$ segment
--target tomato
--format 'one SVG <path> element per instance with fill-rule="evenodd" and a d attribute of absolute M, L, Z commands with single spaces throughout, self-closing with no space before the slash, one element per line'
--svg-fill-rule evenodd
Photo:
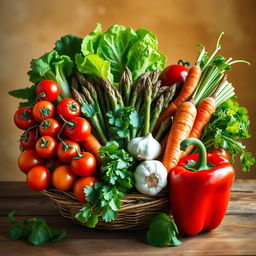
<path fill-rule="evenodd" d="M 56 188 L 60 190 L 65 191 L 71 189 L 75 181 L 76 177 L 76 176 L 72 171 L 70 166 L 68 165 L 62 165 L 57 168 L 56 168 L 52 174 L 52 183 L 54 186 Z"/>
<path fill-rule="evenodd" d="M 24 132 L 21 137 L 20 142 L 20 146 L 21 150 L 34 149 L 35 147 L 35 146 L 37 139 L 37 134 L 36 129 L 31 129 L 29 130 Z"/>
<path fill-rule="evenodd" d="M 48 169 L 45 167 L 40 165 L 35 167 L 34 167 L 28 172 L 26 181 L 28 186 L 32 189 L 35 190 L 39 191 L 45 189 L 49 186 L 50 182 L 50 173 Z"/>
<path fill-rule="evenodd" d="M 161 85 L 164 86 L 169 86 L 176 83 L 183 83 L 185 80 L 187 76 L 189 69 L 187 66 L 186 68 L 187 62 L 184 63 L 184 62 L 180 60 L 177 65 L 171 65 L 165 68 L 160 75 L 159 80 L 161 80 Z M 179 64 L 181 61 L 183 65 L 179 65 Z"/>
<path fill-rule="evenodd" d="M 79 142 L 83 141 L 87 139 L 91 133 L 91 127 L 88 121 L 85 119 L 81 117 L 75 117 L 68 122 L 64 129 L 68 137 L 72 140 Z"/>
<path fill-rule="evenodd" d="M 47 160 L 45 163 L 45 167 L 51 172 L 53 172 L 58 166 L 62 165 L 62 162 L 60 161 L 56 158 L 54 158 Z"/>
<path fill-rule="evenodd" d="M 79 103 L 74 100 L 75 99 L 70 98 L 66 98 L 62 100 L 61 100 L 57 106 L 57 111 L 58 115 L 61 115 L 64 119 L 69 120 L 70 120 L 75 117 L 77 117 L 80 115 L 81 111 Z"/>
<path fill-rule="evenodd" d="M 100 181 L 97 178 L 90 176 L 86 177 L 81 177 L 75 181 L 73 189 L 73 192 L 75 196 L 80 202 L 85 203 L 87 202 L 85 198 L 84 189 L 85 187 L 89 186 L 94 187 L 95 183 Z"/>
<path fill-rule="evenodd" d="M 61 161 L 66 163 L 71 162 L 72 158 L 76 156 L 76 154 L 77 150 L 79 152 L 81 151 L 80 148 L 79 144 L 73 141 L 69 140 L 64 140 L 64 141 L 59 143 L 57 147 L 57 151 L 56 151 L 58 159 Z"/>
<path fill-rule="evenodd" d="M 18 165 L 21 171 L 22 171 L 25 173 L 26 173 L 32 168 L 36 166 L 44 164 L 43 163 L 43 159 L 39 157 L 35 150 L 31 149 L 27 150 L 26 150 L 21 153 L 18 160 Z"/>
<path fill-rule="evenodd" d="M 40 138 L 39 138 L 36 144 L 36 151 L 39 156 L 43 158 L 50 158 L 54 156 L 55 155 L 58 143 L 57 142 L 53 137 L 49 136 L 44 136 Z"/>
<path fill-rule="evenodd" d="M 210 147 L 210 152 L 221 156 L 227 159 L 227 160 L 231 160 L 231 156 L 230 156 L 229 152 L 221 147 L 217 148 L 212 147 L 211 149 Z"/>
<path fill-rule="evenodd" d="M 45 100 L 51 102 L 55 101 L 58 97 L 60 93 L 60 89 L 59 85 L 55 82 L 51 80 L 43 80 L 37 85 L 36 89 L 36 93 L 39 99 L 41 100 Z"/>
<path fill-rule="evenodd" d="M 79 153 L 77 157 L 73 158 L 73 159 L 71 162 L 71 166 L 72 170 L 76 175 L 81 176 L 87 176 L 91 175 L 96 168 L 96 164 L 97 164 L 95 157 L 91 153 L 87 152 L 81 152 L 83 153 Z"/>
<path fill-rule="evenodd" d="M 15 113 L 14 118 L 15 125 L 19 128 L 23 130 L 26 130 L 31 127 L 36 123 L 32 116 L 32 109 L 33 108 L 24 106 L 24 107 L 19 108 Z"/>
<path fill-rule="evenodd" d="M 32 111 L 33 117 L 37 122 L 41 122 L 43 118 L 44 119 L 45 119 L 49 117 L 53 117 L 55 113 L 55 108 L 53 104 L 51 102 L 47 101 L 38 101 L 34 106 Z"/>
<path fill-rule="evenodd" d="M 61 126 L 59 122 L 56 119 L 52 118 L 47 118 L 43 120 L 42 121 L 39 126 L 39 132 L 41 136 L 46 136 L 44 135 L 55 137 L 59 133 Z"/>

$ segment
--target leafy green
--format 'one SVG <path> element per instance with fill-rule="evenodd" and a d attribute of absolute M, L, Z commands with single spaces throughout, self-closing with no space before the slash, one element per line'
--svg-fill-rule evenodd
<path fill-rule="evenodd" d="M 25 239 L 31 244 L 36 246 L 41 245 L 49 241 L 51 242 L 55 242 L 59 241 L 66 236 L 66 231 L 62 229 L 60 230 L 51 230 L 48 226 L 44 219 L 40 218 L 33 218 L 25 220 L 23 223 L 19 223 L 14 217 L 14 212 L 12 212 L 8 214 L 8 218 L 11 224 L 11 228 L 9 232 L 9 235 L 10 239 L 14 240 Z"/>
<path fill-rule="evenodd" d="M 76 214 L 76 218 L 81 222 L 86 224 L 89 228 L 95 227 L 98 221 L 98 218 L 101 217 L 107 222 L 112 221 L 116 219 L 118 215 L 118 211 L 121 207 L 121 200 L 127 191 L 134 186 L 134 182 L 132 173 L 128 169 L 131 165 L 134 159 L 126 152 L 122 149 L 119 149 L 117 143 L 110 143 L 105 146 L 100 148 L 100 155 L 103 160 L 101 170 L 103 183 L 101 182 L 96 183 L 94 187 L 88 186 L 84 188 L 84 192 L 86 196 L 88 203 L 84 205 L 82 209 Z"/>
<path fill-rule="evenodd" d="M 147 243 L 150 245 L 158 247 L 173 246 L 177 246 L 181 244 L 181 243 L 182 242 L 177 239 L 176 234 L 178 234 L 178 230 L 176 225 L 166 214 L 162 213 L 160 213 L 152 218 L 149 225 L 149 229 L 147 233 Z"/>
<path fill-rule="evenodd" d="M 92 117 L 96 114 L 98 113 L 98 109 L 96 105 L 95 104 L 91 104 L 85 103 L 83 105 L 82 103 L 81 109 L 82 113 L 86 116 L 91 118 Z"/>
<path fill-rule="evenodd" d="M 36 87 L 35 85 L 31 85 L 33 86 L 22 89 L 12 90 L 8 92 L 9 94 L 10 95 L 17 98 L 26 100 L 25 102 L 21 102 L 19 103 L 19 107 L 28 106 L 32 105 L 35 101 L 37 97 L 36 92 Z"/>
<path fill-rule="evenodd" d="M 250 123 L 248 113 L 246 108 L 239 106 L 236 97 L 232 97 L 227 101 L 219 107 L 216 110 L 213 116 L 208 124 L 205 128 L 201 140 L 205 145 L 207 149 L 214 147 L 216 148 L 221 147 L 229 152 L 233 159 L 237 154 L 241 154 L 240 159 L 242 166 L 242 171 L 248 171 L 256 162 L 254 158 L 251 153 L 245 151 L 245 146 L 238 140 L 250 137 L 249 130 L 249 125 Z"/>
<path fill-rule="evenodd" d="M 79 70 L 81 72 L 95 76 L 98 75 L 112 82 L 118 83 L 126 65 L 131 70 L 134 81 L 139 76 L 146 71 L 152 71 L 156 69 L 163 69 L 166 63 L 166 57 L 157 50 L 158 44 L 156 36 L 146 29 L 140 29 L 136 31 L 130 28 L 126 28 L 120 25 L 115 25 L 109 28 L 106 32 L 102 33 L 101 25 L 97 24 L 97 28 L 83 39 L 81 50 L 83 55 L 79 54 L 76 58 L 76 63 Z M 81 58 L 87 58 L 88 54 L 97 55 L 99 59 L 97 61 L 97 68 L 87 70 L 86 59 L 84 62 Z M 106 70 L 108 74 L 98 71 L 102 69 Z M 106 63 L 109 64 L 110 69 L 106 69 Z M 100 68 L 100 64 L 104 66 L 104 68 Z"/>
<path fill-rule="evenodd" d="M 126 107 L 118 105 L 114 111 L 111 111 L 106 114 L 108 118 L 108 122 L 110 125 L 110 135 L 111 139 L 119 143 L 119 145 L 123 145 L 124 143 L 124 139 L 129 137 L 130 131 L 132 129 L 141 127 L 143 123 L 143 119 L 136 110 L 132 107 Z"/>
<path fill-rule="evenodd" d="M 61 37 L 60 40 L 56 41 L 54 50 L 56 50 L 57 51 L 59 55 L 64 55 L 69 56 L 73 61 L 75 58 L 76 53 L 82 52 L 81 51 L 82 38 L 76 36 L 71 34 L 68 34 L 68 35 Z"/>
<path fill-rule="evenodd" d="M 101 24 L 99 23 L 97 23 L 95 30 L 90 33 L 83 39 L 81 47 L 81 50 L 84 56 L 85 56 L 88 54 L 92 53 L 92 54 L 96 53 L 98 46 L 100 38 L 101 38 L 102 32 Z"/>
<path fill-rule="evenodd" d="M 31 82 L 36 83 L 47 79 L 55 81 L 58 83 L 61 89 L 61 94 L 62 98 L 71 97 L 70 87 L 67 79 L 72 73 L 73 67 L 73 62 L 69 57 L 65 55 L 61 55 L 55 50 L 52 51 L 45 54 L 39 58 L 31 60 L 31 69 L 28 73 Z"/>
<path fill-rule="evenodd" d="M 95 54 L 89 54 L 84 57 L 82 54 L 76 54 L 75 60 L 78 70 L 82 73 L 88 74 L 94 76 L 98 76 L 103 78 L 113 83 L 113 76 L 111 73 L 110 66 L 110 62 L 106 61 Z"/>

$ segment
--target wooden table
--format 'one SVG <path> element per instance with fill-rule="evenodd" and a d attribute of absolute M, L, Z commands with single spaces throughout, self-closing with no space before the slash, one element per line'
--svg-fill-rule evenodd
<path fill-rule="evenodd" d="M 108 231 L 87 229 L 61 217 L 48 198 L 37 192 L 32 191 L 26 187 L 26 184 L 21 182 L 0 182 L 0 256 L 15 256 L 32 255 L 39 256 L 43 255 L 52 256 L 81 255 L 85 256 L 92 255 L 102 255 L 106 256 L 110 255 L 123 256 L 134 255 L 138 256 L 171 255 L 256 255 L 256 180 L 236 180 L 233 189 L 228 211 L 222 223 L 216 230 L 191 237 L 183 237 L 179 239 L 184 243 L 176 248 L 169 247 L 161 248 L 151 247 L 145 243 L 145 238 L 146 230 L 136 231 Z M 67 237 L 58 243 L 48 243 L 40 247 L 32 246 L 23 241 L 11 241 L 8 237 L 9 223 L 6 217 L 7 213 L 16 209 L 16 216 L 19 221 L 32 217 L 38 216 L 45 218 L 50 227 L 55 228 L 63 228 L 67 230 Z"/>

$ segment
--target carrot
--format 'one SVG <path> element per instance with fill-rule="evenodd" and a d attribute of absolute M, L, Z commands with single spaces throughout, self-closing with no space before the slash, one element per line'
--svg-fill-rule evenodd
<path fill-rule="evenodd" d="M 99 142 L 96 137 L 92 134 L 90 134 L 90 136 L 84 141 L 82 143 L 83 148 L 94 155 L 97 161 L 97 164 L 101 166 L 102 160 L 98 155 L 99 150 L 102 145 Z"/>
<path fill-rule="evenodd" d="M 181 91 L 175 100 L 171 103 L 168 106 L 162 113 L 159 117 L 155 126 L 154 131 L 158 129 L 161 124 L 166 118 L 174 115 L 179 105 L 189 99 L 195 90 L 199 82 L 201 75 L 201 69 L 199 65 L 199 62 L 197 62 L 194 67 L 191 68 L 183 85 Z"/>
<path fill-rule="evenodd" d="M 180 149 L 180 142 L 188 137 L 193 126 L 196 115 L 196 108 L 193 102 L 184 102 L 179 105 L 179 106 L 175 115 L 173 123 L 170 131 L 168 135 L 167 143 L 163 159 L 163 164 L 166 168 L 169 173 L 171 171 L 170 170 L 176 166 L 181 156 L 182 152 Z"/>
<path fill-rule="evenodd" d="M 210 120 L 214 112 L 215 112 L 216 106 L 214 97 L 211 96 L 211 97 L 204 98 L 199 104 L 197 108 L 197 113 L 195 121 L 191 131 L 188 137 L 200 139 L 202 135 L 204 128 L 208 123 Z M 188 147 L 186 151 L 182 153 L 182 157 L 190 154 L 194 147 L 193 145 L 192 145 Z"/>

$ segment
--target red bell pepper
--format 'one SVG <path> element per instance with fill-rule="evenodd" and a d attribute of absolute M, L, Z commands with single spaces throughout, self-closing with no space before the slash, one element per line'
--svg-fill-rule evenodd
<path fill-rule="evenodd" d="M 176 167 L 172 169 L 169 177 L 170 179 L 170 198 L 171 210 L 175 221 L 180 231 L 185 234 L 190 235 L 194 235 L 199 233 L 203 230 L 211 230 L 217 227 L 221 222 L 225 215 L 230 196 L 231 186 L 234 180 L 235 174 L 234 168 L 227 159 L 216 154 L 210 153 L 206 153 L 206 149 L 201 141 L 193 138 L 189 138 L 181 142 L 181 150 L 185 150 L 189 145 L 193 144 L 198 148 L 199 152 L 182 158 Z"/>

